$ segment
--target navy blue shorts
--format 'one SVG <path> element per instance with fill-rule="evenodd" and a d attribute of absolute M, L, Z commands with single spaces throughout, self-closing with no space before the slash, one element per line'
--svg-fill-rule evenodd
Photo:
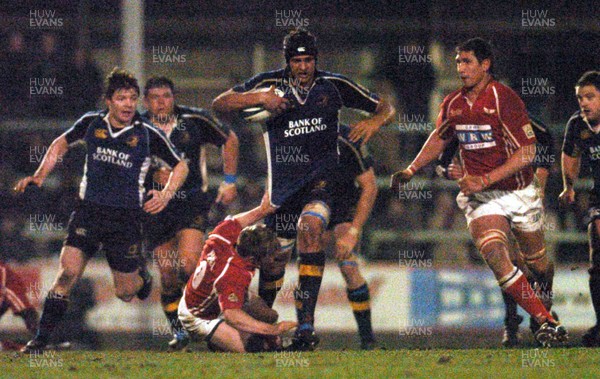
<path fill-rule="evenodd" d="M 155 215 L 146 215 L 144 225 L 144 234 L 147 250 L 153 250 L 158 246 L 174 238 L 177 232 L 184 229 L 195 229 L 204 232 L 208 226 L 208 214 L 211 207 L 212 201 L 206 193 L 200 192 L 196 192 L 183 199 L 172 199 L 164 210 Z"/>
<path fill-rule="evenodd" d="M 276 233 L 278 237 L 292 239 L 296 237 L 298 230 L 298 221 L 305 205 L 314 201 L 321 201 L 331 209 L 332 207 L 332 196 L 331 198 L 332 184 L 324 177 L 315 179 L 304 186 L 295 194 L 291 196 L 272 214 L 265 218 L 265 224 Z"/>
<path fill-rule="evenodd" d="M 70 246 L 82 250 L 87 257 L 91 258 L 101 249 L 105 252 L 108 263 L 112 270 L 125 273 L 133 272 L 140 266 L 141 258 L 141 210 L 135 210 L 105 206 L 83 201 L 79 201 L 71 215 L 68 226 L 68 234 L 64 242 L 64 246 Z"/>

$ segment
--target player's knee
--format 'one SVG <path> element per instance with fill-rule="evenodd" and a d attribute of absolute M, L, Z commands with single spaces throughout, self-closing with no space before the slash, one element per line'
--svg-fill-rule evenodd
<path fill-rule="evenodd" d="M 483 259 L 489 262 L 499 256 L 508 256 L 508 246 L 509 242 L 507 236 L 503 231 L 496 229 L 490 229 L 483 234 L 475 243 Z"/>

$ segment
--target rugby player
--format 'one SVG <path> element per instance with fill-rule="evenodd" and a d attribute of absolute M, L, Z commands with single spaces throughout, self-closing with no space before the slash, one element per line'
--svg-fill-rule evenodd
<path fill-rule="evenodd" d="M 127 303 L 135 296 L 143 300 L 149 296 L 152 285 L 152 278 L 148 272 L 141 251 L 141 222 L 142 210 L 151 214 L 156 214 L 164 209 L 184 181 L 188 172 L 188 166 L 162 131 L 140 116 L 136 109 L 140 90 L 136 79 L 130 72 L 116 68 L 108 75 L 105 96 L 106 110 L 87 113 L 64 133 L 53 141 L 36 173 L 19 181 L 15 188 L 16 192 L 23 192 L 29 184 L 41 186 L 45 180 L 73 143 L 81 141 L 86 144 L 86 157 L 83 176 L 80 186 L 78 203 L 69 221 L 68 232 L 60 257 L 60 267 L 55 281 L 46 298 L 38 331 L 34 339 L 25 346 L 24 351 L 37 351 L 45 348 L 52 332 L 63 317 L 68 307 L 70 292 L 81 276 L 87 263 L 102 246 L 113 275 L 116 296 Z M 145 194 L 143 183 L 153 155 L 163 160 L 173 168 L 169 181 L 162 191 L 152 190 Z"/>
<path fill-rule="evenodd" d="M 147 217 L 144 227 L 147 249 L 152 250 L 160 271 L 161 285 L 161 305 L 174 334 L 173 338 L 169 343 L 170 349 L 180 349 L 186 346 L 190 338 L 179 322 L 177 315 L 177 308 L 182 295 L 182 288 L 194 270 L 202 249 L 208 216 L 212 201 L 207 192 L 208 187 L 205 144 L 212 144 L 222 148 L 225 181 L 221 183 L 216 201 L 226 205 L 230 204 L 236 197 L 236 175 L 238 159 L 238 139 L 234 132 L 227 129 L 216 120 L 205 110 L 176 104 L 174 84 L 168 77 L 153 77 L 148 80 L 144 88 L 144 104 L 148 111 L 141 115 L 150 119 L 154 125 L 158 126 L 189 162 L 189 173 L 185 182 L 163 212 Z M 170 171 L 167 167 L 155 171 L 152 187 L 161 188 L 165 184 Z"/>
<path fill-rule="evenodd" d="M 492 76 L 493 56 L 490 44 L 479 38 L 474 38 L 459 45 L 456 50 L 457 70 L 464 86 L 446 97 L 442 103 L 435 129 L 413 162 L 407 168 L 392 175 L 392 190 L 399 190 L 400 184 L 408 182 L 416 172 L 436 159 L 455 135 L 458 140 L 465 174 L 459 181 L 460 192 L 457 198 L 458 205 L 465 214 L 470 233 L 481 255 L 493 272 L 502 290 L 510 296 L 541 325 L 535 336 L 542 345 L 549 346 L 565 341 L 567 337 L 566 329 L 549 313 L 553 267 L 546 253 L 542 227 L 543 219 L 542 202 L 533 183 L 534 174 L 531 165 L 535 155 L 535 149 L 530 147 L 535 144 L 536 138 L 522 100 L 509 88 L 496 81 Z M 511 231 L 517 239 L 526 265 L 536 278 L 538 289 L 533 289 L 520 269 L 510 261 L 508 235 Z"/>
<path fill-rule="evenodd" d="M 299 285 L 295 293 L 296 307 L 299 326 L 296 332 L 294 342 L 312 348 L 318 343 L 318 338 L 314 332 L 314 312 L 322 279 L 325 257 L 322 234 L 329 224 L 331 212 L 331 185 L 330 176 L 337 168 L 338 156 L 337 145 L 339 114 L 342 107 L 355 108 L 373 115 L 351 126 L 350 139 L 356 141 L 362 138 L 365 143 L 385 124 L 393 119 L 396 111 L 389 103 L 342 75 L 316 70 L 318 51 L 315 36 L 303 29 L 295 29 L 284 38 L 283 49 L 287 65 L 283 69 L 262 73 L 218 96 L 213 102 L 214 109 L 219 112 L 233 112 L 260 105 L 273 114 L 266 122 L 264 135 L 268 161 L 268 191 L 271 205 L 279 208 L 273 217 L 284 215 L 280 210 L 299 206 L 302 210 L 298 222 Z M 295 240 L 282 240 L 281 244 L 287 252 L 294 247 Z M 285 95 L 281 97 L 276 94 L 276 89 Z M 257 89 L 269 89 L 262 92 Z"/>
<path fill-rule="evenodd" d="M 596 317 L 596 324 L 583 337 L 583 345 L 589 347 L 600 347 L 600 341 L 600 134 L 600 75 L 600 71 L 588 71 L 582 75 L 576 84 L 575 91 L 580 110 L 574 113 L 567 123 L 561 156 L 563 183 L 564 189 L 558 199 L 564 204 L 572 204 L 575 200 L 575 193 L 574 186 L 579 174 L 582 157 L 587 158 L 594 183 L 588 212 L 590 220 L 588 225 L 589 247 L 590 254 L 589 285 L 592 302 Z"/>
<path fill-rule="evenodd" d="M 277 337 L 297 326 L 297 322 L 287 321 L 276 322 L 278 316 L 275 311 L 261 313 L 260 307 L 267 308 L 264 302 L 252 304 L 248 296 L 248 289 L 256 268 L 269 271 L 272 275 L 277 275 L 284 270 L 286 261 L 275 263 L 275 259 L 282 249 L 275 233 L 263 225 L 251 225 L 273 210 L 265 193 L 260 206 L 249 211 L 224 219 L 209 235 L 194 273 L 188 281 L 178 308 L 179 319 L 193 339 L 206 341 L 211 350 L 231 352 L 252 352 L 265 350 L 262 344 L 253 343 L 251 337 L 255 335 L 266 337 L 267 350 L 281 348 L 281 341 Z M 262 314 L 263 322 L 250 314 Z"/>
<path fill-rule="evenodd" d="M 528 113 L 534 133 L 536 137 L 536 153 L 532 165 L 535 170 L 535 177 L 539 196 L 543 201 L 545 194 L 545 190 L 549 172 L 554 161 L 554 153 L 553 138 L 549 130 L 545 124 Z M 518 345 L 522 342 L 522 338 L 519 332 L 519 325 L 523 321 L 523 317 L 517 314 L 517 303 L 505 292 L 501 290 L 505 307 L 504 330 L 502 341 L 503 346 L 508 347 L 514 347 Z M 436 168 L 436 173 L 440 176 L 452 180 L 458 180 L 462 178 L 464 173 L 460 162 L 452 163 L 458 148 L 458 140 L 454 137 L 444 150 L 439 159 Z M 524 263 L 522 255 L 517 246 L 513 246 L 510 250 L 511 260 L 515 266 L 522 270 L 532 285 L 535 280 Z M 540 326 L 530 317 L 530 326 L 534 334 Z"/>
<path fill-rule="evenodd" d="M 364 226 L 374 205 L 378 193 L 372 159 L 362 141 L 354 142 L 349 141 L 350 127 L 341 124 L 338 139 L 340 150 L 339 169 L 330 173 L 332 184 L 332 216 L 328 230 L 323 237 L 325 246 L 329 247 L 333 244 L 334 253 L 347 287 L 347 293 L 358 328 L 362 350 L 372 350 L 376 345 L 371 322 L 370 295 L 368 285 L 359 269 L 356 255 L 359 249 L 358 243 Z M 296 237 L 296 226 L 294 222 L 302 212 L 302 208 L 296 203 L 294 208 L 281 209 L 288 217 L 278 219 L 270 215 L 265 220 L 267 226 L 276 231 L 281 231 L 287 240 Z M 283 281 L 282 276 L 274 279 L 261 270 L 259 284 L 259 295 L 271 308 Z"/>

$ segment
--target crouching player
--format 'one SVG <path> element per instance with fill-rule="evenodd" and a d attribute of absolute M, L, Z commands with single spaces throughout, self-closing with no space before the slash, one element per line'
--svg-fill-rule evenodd
<path fill-rule="evenodd" d="M 492 47 L 479 37 L 457 46 L 456 69 L 465 86 L 445 97 L 435 128 L 415 159 L 407 169 L 395 173 L 392 177 L 392 189 L 397 190 L 400 184 L 408 182 L 417 171 L 435 160 L 455 135 L 458 139 L 466 176 L 459 180 L 460 193 L 457 198 L 458 205 L 465 214 L 470 232 L 477 248 L 497 279 L 501 289 L 510 296 L 541 325 L 535 336 L 542 345 L 549 346 L 565 341 L 568 333 L 548 311 L 549 305 L 541 302 L 551 302 L 552 266 L 546 254 L 542 228 L 543 218 L 542 202 L 533 183 L 533 171 L 531 166 L 536 150 L 527 147 L 537 142 L 523 103 L 511 89 L 494 80 L 491 72 L 493 62 Z M 539 284 L 538 292 L 532 288 L 522 271 L 512 263 L 509 256 L 508 235 L 512 231 L 518 241 L 527 266 L 536 277 Z"/>
<path fill-rule="evenodd" d="M 275 323 L 277 316 L 273 311 L 261 311 L 261 303 L 256 301 L 248 301 L 248 288 L 256 268 L 272 270 L 274 275 L 283 270 L 284 265 L 273 264 L 275 258 L 280 251 L 281 247 L 275 234 L 263 225 L 250 225 L 259 220 L 272 211 L 267 194 L 260 206 L 249 211 L 227 219 L 219 224 L 209 235 L 194 274 L 190 277 L 179 305 L 179 319 L 192 338 L 206 341 L 211 350 L 231 352 L 251 352 L 259 350 L 251 337 L 255 335 L 266 337 L 269 348 L 274 349 L 281 346 L 278 336 L 296 327 L 297 322 L 285 321 Z M 266 322 L 257 320 L 249 314 L 263 313 Z"/>

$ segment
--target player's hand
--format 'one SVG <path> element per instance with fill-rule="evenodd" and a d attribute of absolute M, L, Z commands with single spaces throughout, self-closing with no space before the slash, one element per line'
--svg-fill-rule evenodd
<path fill-rule="evenodd" d="M 286 110 L 289 106 L 289 100 L 284 97 L 278 96 L 275 92 L 275 86 L 272 85 L 267 92 L 262 93 L 262 104 L 265 109 L 274 114 L 279 114 Z"/>
<path fill-rule="evenodd" d="M 273 206 L 270 201 L 270 196 L 267 190 L 265 192 L 261 200 L 260 208 L 264 218 L 265 217 L 276 210 L 276 207 Z"/>
<path fill-rule="evenodd" d="M 390 188 L 394 193 L 399 192 L 401 183 L 402 184 L 408 183 L 414 175 L 414 173 L 411 169 L 407 169 L 401 170 L 394 173 L 391 177 Z"/>
<path fill-rule="evenodd" d="M 162 211 L 166 207 L 173 196 L 173 193 L 170 191 L 166 191 L 150 190 L 147 195 L 151 197 L 144 205 L 142 209 L 146 212 L 152 214 L 156 214 Z"/>
<path fill-rule="evenodd" d="M 291 330 L 297 327 L 299 323 L 292 321 L 282 321 L 275 324 L 275 326 L 277 331 L 277 335 L 279 335 Z"/>
<path fill-rule="evenodd" d="M 566 206 L 574 203 L 575 201 L 575 193 L 574 189 L 570 188 L 571 189 L 564 189 L 559 196 L 559 201 L 562 205 Z"/>
<path fill-rule="evenodd" d="M 458 180 L 458 184 L 462 193 L 466 196 L 479 192 L 483 191 L 485 188 L 483 184 L 482 177 L 478 176 L 467 175 Z"/>
<path fill-rule="evenodd" d="M 236 199 L 237 195 L 237 189 L 235 183 L 229 183 L 221 182 L 220 187 L 219 185 L 218 193 L 217 197 L 215 201 L 216 203 L 220 203 L 224 205 L 228 205 L 232 203 Z"/>
<path fill-rule="evenodd" d="M 41 187 L 43 183 L 44 180 L 42 178 L 34 176 L 28 176 L 18 181 L 14 188 L 14 191 L 18 193 L 23 193 L 27 187 L 27 186 L 32 185 L 36 185 L 37 187 Z"/>
<path fill-rule="evenodd" d="M 167 184 L 169 180 L 172 170 L 169 169 L 165 167 L 160 168 L 154 172 L 153 177 L 153 181 L 159 184 L 164 188 Z"/>
<path fill-rule="evenodd" d="M 355 229 L 351 228 L 336 241 L 335 252 L 335 259 L 340 262 L 348 259 L 352 256 L 352 252 L 357 243 L 360 232 L 354 228 Z"/>
<path fill-rule="evenodd" d="M 362 142 L 363 144 L 367 143 L 374 134 L 379 130 L 381 125 L 372 119 L 365 119 L 367 120 L 362 120 L 355 124 L 351 125 L 351 129 L 349 137 L 352 142 L 356 142 L 362 138 Z"/>
<path fill-rule="evenodd" d="M 452 163 L 448 166 L 447 171 L 447 175 L 450 180 L 458 180 L 462 178 L 464 174 L 463 170 L 461 165 L 457 165 L 457 164 Z"/>

